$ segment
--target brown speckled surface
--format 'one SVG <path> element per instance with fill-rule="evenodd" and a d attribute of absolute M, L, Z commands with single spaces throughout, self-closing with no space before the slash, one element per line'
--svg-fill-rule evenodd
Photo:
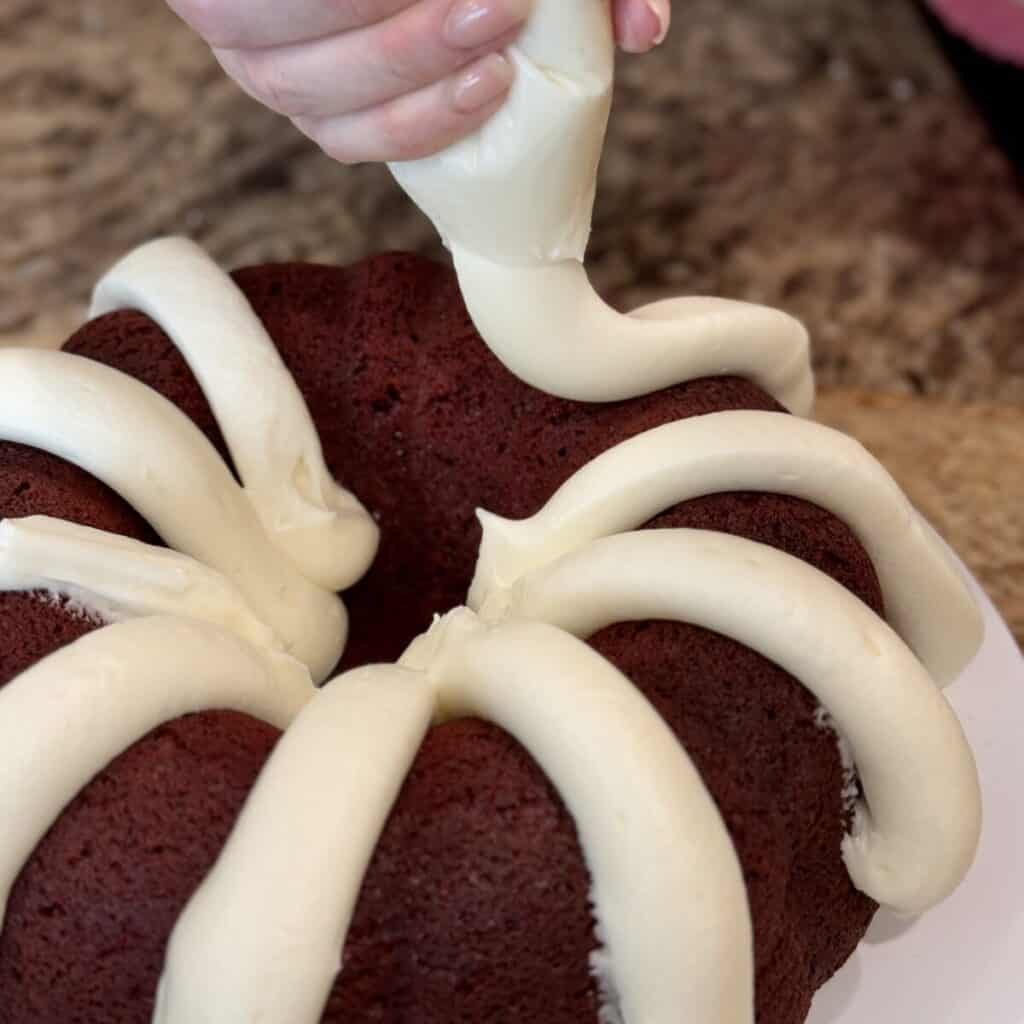
<path fill-rule="evenodd" d="M 812 332 L 822 386 L 964 401 L 976 448 L 970 469 L 937 485 L 927 461 L 907 453 L 932 451 L 960 407 L 913 402 L 890 404 L 865 426 L 879 447 L 897 452 L 931 499 L 953 541 L 976 570 L 1009 594 L 1022 556 L 1019 503 L 1011 504 L 1005 488 L 1024 474 L 1024 192 L 908 0 L 676 0 L 676 26 L 659 53 L 621 61 L 616 109 L 603 168 L 591 253 L 594 281 L 622 307 L 674 292 L 711 292 L 781 305 L 804 319 Z M 384 247 L 437 251 L 430 229 L 380 167 L 341 168 L 227 82 L 203 47 L 157 0 L 81 0 L 74 4 L 3 0 L 0 17 L 0 340 L 43 340 L 64 335 L 79 319 L 96 272 L 143 238 L 166 232 L 191 233 L 227 265 L 298 257 L 343 263 Z M 979 553 L 975 524 L 998 518 L 997 555 Z M 964 481 L 990 463 L 991 473 L 972 490 Z M 852 410 L 862 408 L 853 393 L 837 398 Z M 1024 608 L 1003 606 L 1012 619 L 1024 622 Z"/>

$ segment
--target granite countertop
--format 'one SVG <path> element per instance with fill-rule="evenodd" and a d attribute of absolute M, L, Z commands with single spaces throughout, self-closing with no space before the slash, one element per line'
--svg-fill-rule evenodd
<path fill-rule="evenodd" d="M 646 58 L 623 58 L 591 245 L 593 278 L 603 293 L 623 307 L 670 293 L 709 292 L 777 304 L 804 319 L 813 334 L 824 418 L 849 429 L 873 448 L 964 555 L 1024 639 L 1024 244 L 1024 190 L 954 77 L 910 0 L 680 0 L 676 27 L 661 50 Z M 3 0 L 0 23 L 0 342 L 58 338 L 79 321 L 96 272 L 132 245 L 158 233 L 191 233 L 226 264 L 297 258 L 344 262 L 387 247 L 438 251 L 431 230 L 380 167 L 341 168 L 226 81 L 207 52 L 158 0 L 87 0 L 61 5 L 34 0 Z"/>

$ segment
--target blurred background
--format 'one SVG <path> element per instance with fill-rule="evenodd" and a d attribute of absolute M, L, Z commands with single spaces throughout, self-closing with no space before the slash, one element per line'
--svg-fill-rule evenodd
<path fill-rule="evenodd" d="M 812 333 L 823 396 L 820 413 L 872 446 L 982 578 L 1024 638 L 1024 190 L 1010 155 L 1020 152 L 1021 75 L 1007 63 L 987 59 L 987 39 L 956 21 L 957 0 L 936 0 L 960 35 L 943 34 L 941 22 L 912 0 L 676 0 L 676 24 L 663 48 L 646 58 L 622 58 L 590 253 L 591 275 L 604 295 L 623 308 L 667 294 L 705 292 L 779 305 L 803 319 Z M 403 247 L 442 255 L 430 228 L 380 167 L 343 168 L 331 163 L 284 121 L 260 108 L 225 79 L 205 49 L 157 0 L 3 0 L 0 4 L 0 342 L 49 342 L 79 324 L 96 275 L 132 245 L 163 232 L 191 234 L 227 266 L 269 260 L 351 261 L 373 251 Z M 1024 15 L 1015 0 L 970 0 L 960 8 L 1007 5 Z"/>

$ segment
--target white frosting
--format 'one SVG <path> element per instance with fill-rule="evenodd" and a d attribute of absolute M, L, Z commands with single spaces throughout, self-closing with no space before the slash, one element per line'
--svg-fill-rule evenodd
<path fill-rule="evenodd" d="M 444 242 L 454 249 L 469 250 L 497 263 L 521 266 L 582 259 L 590 231 L 597 172 L 611 101 L 614 61 L 611 15 L 608 0 L 536 0 L 532 14 L 518 40 L 506 52 L 515 69 L 515 80 L 505 105 L 480 129 L 433 157 L 390 165 L 395 178 L 434 223 Z"/>
<path fill-rule="evenodd" d="M 542 623 L 509 623 L 497 629 L 484 629 L 468 611 L 456 611 L 408 650 L 401 663 L 424 666 L 437 689 L 442 717 L 476 716 L 495 722 L 520 741 L 552 780 L 574 820 L 593 885 L 594 916 L 605 947 L 606 989 L 617 994 L 615 1010 L 627 1022 L 687 1020 L 734 1024 L 752 1021 L 752 935 L 742 872 L 724 824 L 701 779 L 670 728 L 637 689 L 617 669 L 586 645 Z"/>
<path fill-rule="evenodd" d="M 509 369 L 531 385 L 566 398 L 594 402 L 624 400 L 701 377 L 734 374 L 752 379 L 795 414 L 807 415 L 813 403 L 814 389 L 806 330 L 789 315 L 763 306 L 721 299 L 696 297 L 663 300 L 623 315 L 616 312 L 593 291 L 581 263 L 570 261 L 529 268 L 510 267 L 490 262 L 466 250 L 454 248 L 455 264 L 468 310 L 483 339 Z"/>
<path fill-rule="evenodd" d="M 126 308 L 139 309 L 159 324 L 184 357 L 211 406 L 246 492 L 270 539 L 293 560 L 303 575 L 331 592 L 347 588 L 366 572 L 376 553 L 379 528 L 355 497 L 335 483 L 324 462 L 318 434 L 299 390 L 267 332 L 238 287 L 195 243 L 183 238 L 165 238 L 141 246 L 112 268 L 94 289 L 91 317 Z"/>
<path fill-rule="evenodd" d="M 525 618 L 541 620 L 584 638 L 615 622 L 655 619 L 683 621 L 714 630 L 758 651 L 802 682 L 824 705 L 854 756 L 866 800 L 857 806 L 853 831 L 842 847 L 853 884 L 877 901 L 901 912 L 921 912 L 947 896 L 962 880 L 973 859 L 980 832 L 980 791 L 973 758 L 955 714 L 923 668 L 888 625 L 838 583 L 805 563 L 768 546 L 710 531 L 665 529 L 602 538 L 518 580 L 510 590 L 494 592 L 479 613 L 489 621 Z"/>
<path fill-rule="evenodd" d="M 483 339 L 509 369 L 530 384 L 558 396 L 585 401 L 608 401 L 630 398 L 703 376 L 735 373 L 757 381 L 795 414 L 807 414 L 814 398 L 807 334 L 799 323 L 783 313 L 750 304 L 707 298 L 671 299 L 643 307 L 626 316 L 614 311 L 593 291 L 582 264 L 592 213 L 598 164 L 609 112 L 615 60 L 609 0 L 538 0 L 523 33 L 507 53 L 517 72 L 507 102 L 481 129 L 433 157 L 390 166 L 397 180 L 432 220 L 452 253 L 466 305 Z"/>
<path fill-rule="evenodd" d="M 884 597 L 887 618 L 941 684 L 952 682 L 974 654 L 983 635 L 980 612 L 941 542 L 926 525 L 882 466 L 857 441 L 829 428 L 779 413 L 726 410 L 659 426 L 607 450 L 577 472 L 530 519 L 511 521 L 480 511 L 483 535 L 475 577 L 469 593 L 469 606 L 479 608 L 491 591 L 511 586 L 519 577 L 599 538 L 638 528 L 664 510 L 691 498 L 727 491 L 762 491 L 790 495 L 815 503 L 844 521 L 856 534 L 877 570 Z"/>
<path fill-rule="evenodd" d="M 163 722 L 199 710 L 236 709 L 284 728 L 314 692 L 308 673 L 299 663 L 284 655 L 256 650 L 235 637 L 204 623 L 173 617 L 151 617 L 101 628 L 50 655 L 0 689 L 0 821 L 4 822 L 0 856 L 0 924 L 12 884 L 37 843 L 78 790 L 132 744 Z"/>
<path fill-rule="evenodd" d="M 308 665 L 315 679 L 323 680 L 339 659 L 347 631 L 345 609 L 337 597 L 307 580 L 270 540 L 245 493 L 239 487 L 211 444 L 188 418 L 162 396 L 127 375 L 90 360 L 65 353 L 11 349 L 0 352 L 0 384 L 5 398 L 0 407 L 0 437 L 43 449 L 79 465 L 122 495 L 152 526 L 169 545 L 225 575 L 243 595 L 255 614 L 275 631 L 291 654 Z M 102 591 L 102 567 L 97 580 L 84 586 L 91 591 Z M 44 564 L 37 567 L 37 576 L 51 577 L 55 574 Z"/>
<path fill-rule="evenodd" d="M 434 698 L 421 675 L 395 666 L 374 666 L 352 671 L 321 690 L 279 742 L 256 785 L 219 860 L 183 912 L 172 934 L 154 1016 L 154 1024 L 231 1024 L 260 1021 L 316 1024 L 340 967 L 343 944 L 365 872 L 394 801 L 430 721 Z"/>
<path fill-rule="evenodd" d="M 173 614 L 203 620 L 231 632 L 255 646 L 284 651 L 283 642 L 254 613 L 241 593 L 223 575 L 175 551 L 50 517 L 36 516 L 0 521 L 0 591 L 42 591 L 66 597 L 110 623 L 140 616 Z"/>
<path fill-rule="evenodd" d="M 750 1024 L 753 1004 L 750 920 L 741 871 L 719 814 L 693 766 L 661 717 L 614 666 L 568 634 L 539 623 L 514 623 L 488 629 L 465 609 L 451 613 L 409 648 L 399 667 L 378 666 L 357 670 L 332 683 L 304 710 L 269 762 L 217 867 L 185 912 L 174 933 L 156 1012 L 159 1024 L 269 1020 L 316 1024 L 330 989 L 367 863 L 433 710 L 440 719 L 473 715 L 495 722 L 521 741 L 551 777 L 575 821 L 591 876 L 598 929 L 608 948 L 595 961 L 605 969 L 625 1021 L 687 1020 Z M 302 850 L 302 869 L 296 870 L 296 850 Z"/>

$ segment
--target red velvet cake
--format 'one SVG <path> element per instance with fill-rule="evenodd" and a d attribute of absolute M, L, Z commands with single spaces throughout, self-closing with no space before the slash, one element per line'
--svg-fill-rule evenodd
<path fill-rule="evenodd" d="M 24 407 L 0 416 L 0 739 L 30 733 L 81 675 L 82 709 L 1 758 L 5 794 L 0 876 L 11 886 L 0 933 L 0 1018 L 5 1024 L 211 1021 L 562 1022 L 668 1020 L 802 1024 L 814 993 L 856 948 L 880 900 L 913 912 L 941 899 L 968 867 L 976 839 L 976 786 L 970 754 L 938 688 L 972 653 L 976 612 L 942 553 L 881 468 L 834 432 L 788 415 L 773 396 L 739 376 L 704 377 L 628 400 L 596 405 L 552 397 L 517 381 L 478 339 L 450 270 L 412 256 L 381 256 L 347 269 L 294 265 L 248 268 L 233 277 L 299 388 L 277 416 L 285 371 L 236 358 L 227 342 L 246 306 L 187 243 L 172 240 L 134 253 L 100 290 L 100 314 L 55 353 L 0 352 L 0 386 Z M 78 752 L 107 727 L 118 688 L 143 694 L 122 748 Z M 150 698 L 148 677 L 201 676 L 208 661 L 220 675 L 209 700 Z M 256 714 L 277 697 L 230 698 L 248 685 L 236 647 L 288 691 L 279 714 Z M 161 312 L 176 301 L 217 350 L 185 354 Z M 302 424 L 305 401 L 328 474 L 356 498 L 328 494 Z M 162 261 L 202 276 L 211 293 L 161 279 Z M 199 431 L 150 403 L 128 378 L 167 398 Z M 320 532 L 329 512 L 340 522 L 338 568 Z M 121 450 L 96 460 L 97 421 Z M 290 497 L 275 504 L 271 479 L 285 463 Z M 154 291 L 149 314 L 132 309 L 134 291 Z M 670 864 L 678 836 L 693 832 L 692 849 Z M 158 422 L 181 441 L 152 449 Z M 247 434 L 264 438 L 269 454 L 241 450 Z M 16 829 L 43 801 L 54 813 Z M 166 642 L 139 650 L 150 625 Z M 819 451 L 835 473 L 810 472 Z M 280 809 L 281 833 L 263 833 Z M 317 692 L 311 684 L 352 669 Z"/>

